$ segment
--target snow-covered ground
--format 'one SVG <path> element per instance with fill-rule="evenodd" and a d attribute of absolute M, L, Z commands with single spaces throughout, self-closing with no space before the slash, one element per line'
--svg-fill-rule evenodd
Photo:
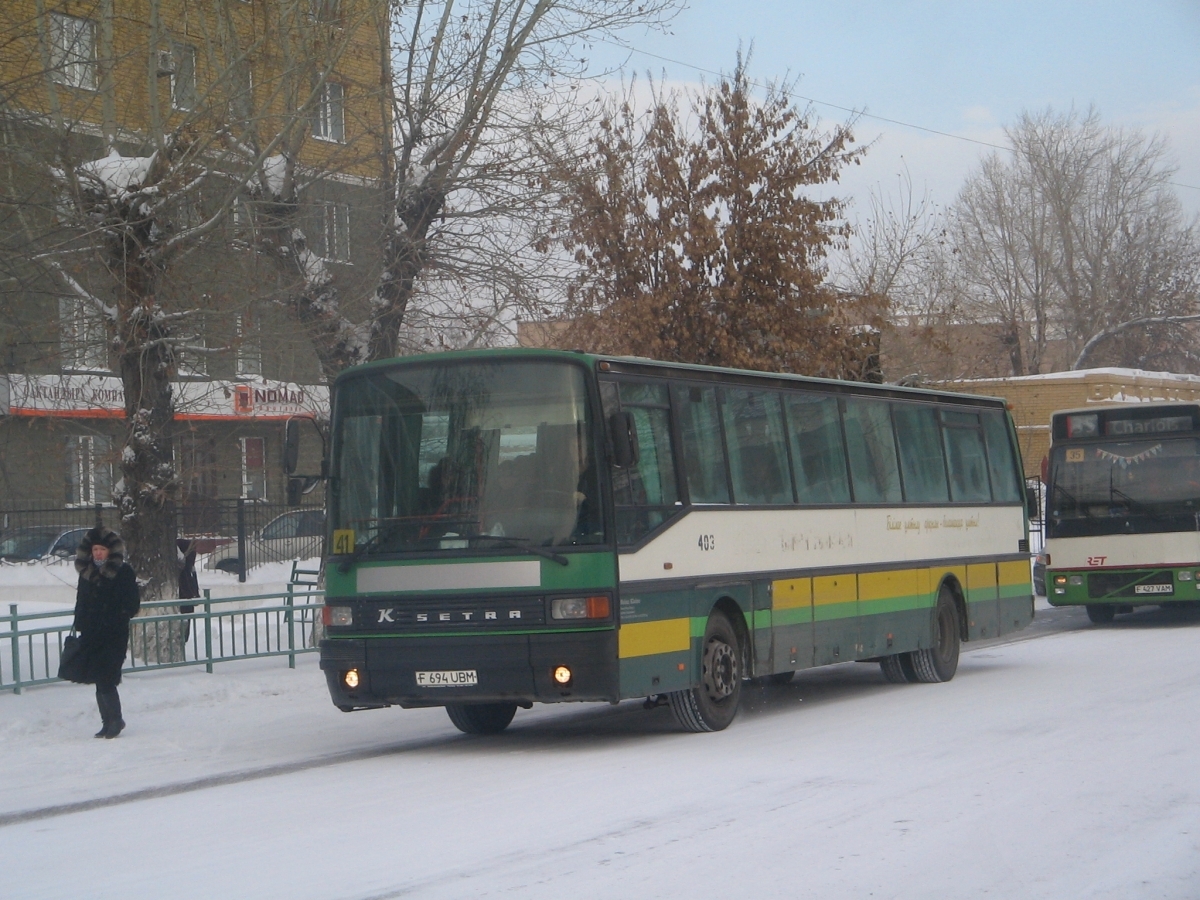
<path fill-rule="evenodd" d="M 459 735 L 440 709 L 340 713 L 330 705 L 314 657 L 304 657 L 294 672 L 278 662 L 231 663 L 216 671 L 176 670 L 129 676 L 122 688 L 128 730 L 115 742 L 91 738 L 98 724 L 90 689 L 63 684 L 0 697 L 0 895 L 13 898 L 444 898 L 505 896 L 543 898 L 759 897 L 816 898 L 1197 898 L 1200 888 L 1200 618 L 1140 612 L 1112 626 L 1045 634 L 1036 623 L 1023 640 L 971 650 L 948 685 L 885 685 L 876 666 L 848 664 L 802 674 L 789 686 L 750 689 L 745 709 L 728 731 L 710 736 L 679 733 L 666 709 L 643 710 L 638 704 L 539 707 L 519 713 L 507 733 L 489 739 Z"/>

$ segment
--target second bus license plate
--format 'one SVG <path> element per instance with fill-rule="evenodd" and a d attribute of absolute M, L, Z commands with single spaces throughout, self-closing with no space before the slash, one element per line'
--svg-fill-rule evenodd
<path fill-rule="evenodd" d="M 1134 587 L 1135 594 L 1173 594 L 1173 585 L 1169 584 L 1139 584 Z"/>
<path fill-rule="evenodd" d="M 477 670 L 450 670 L 446 671 L 416 671 L 416 682 L 419 687 L 455 687 L 476 686 L 478 683 Z"/>

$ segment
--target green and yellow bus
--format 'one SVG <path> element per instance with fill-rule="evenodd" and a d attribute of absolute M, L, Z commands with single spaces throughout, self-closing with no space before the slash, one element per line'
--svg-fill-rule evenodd
<path fill-rule="evenodd" d="M 545 350 L 499 350 L 428 355 L 370 364 L 344 372 L 333 387 L 328 509 L 331 527 L 320 660 L 334 704 L 342 709 L 445 706 L 454 725 L 468 733 L 497 733 L 534 702 L 649 700 L 669 705 L 683 729 L 723 730 L 736 714 L 745 678 L 787 681 L 799 669 L 849 661 L 878 661 L 888 681 L 939 682 L 954 677 L 961 643 L 1023 628 L 1032 618 L 1027 512 L 1012 423 L 1002 400 L 920 390 Z"/>
<path fill-rule="evenodd" d="M 1142 604 L 1195 606 L 1200 599 L 1200 405 L 1186 403 L 1132 403 L 1057 412 L 1052 415 L 1047 497 L 1046 576 L 1048 601 L 1055 606 L 1084 605 L 1092 622 L 1102 624 Z"/>

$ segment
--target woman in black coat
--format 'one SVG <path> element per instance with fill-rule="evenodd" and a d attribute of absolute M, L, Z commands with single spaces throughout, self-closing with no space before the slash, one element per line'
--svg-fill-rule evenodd
<path fill-rule="evenodd" d="M 135 573 L 125 559 L 125 546 L 119 535 L 108 528 L 97 526 L 86 533 L 77 550 L 75 566 L 80 575 L 78 583 L 74 627 L 80 633 L 81 655 L 85 661 L 83 683 L 94 683 L 103 726 L 94 737 L 115 738 L 125 726 L 117 687 L 128 648 L 130 619 L 137 613 L 140 603 Z"/>

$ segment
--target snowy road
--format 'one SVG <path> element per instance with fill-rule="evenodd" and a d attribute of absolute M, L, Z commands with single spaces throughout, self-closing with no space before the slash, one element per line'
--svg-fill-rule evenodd
<path fill-rule="evenodd" d="M 1200 617 L 1143 612 L 1104 629 L 1084 628 L 1078 613 L 1046 613 L 1014 642 L 981 647 L 965 654 L 956 680 L 946 685 L 887 686 L 875 666 L 846 665 L 804 673 L 789 686 L 750 689 L 746 707 L 729 731 L 713 735 L 680 734 L 664 708 L 646 712 L 639 705 L 546 707 L 519 713 L 510 731 L 494 739 L 458 735 L 441 710 L 381 711 L 344 715 L 331 708 L 313 658 L 293 672 L 276 664 L 245 664 L 209 674 L 178 671 L 138 675 L 122 688 L 129 728 L 117 742 L 93 741 L 95 711 L 87 689 L 63 686 L 0 699 L 0 895 L 14 898 L 170 897 L 189 898 L 596 897 L 1197 898 L 1200 889 Z"/>

